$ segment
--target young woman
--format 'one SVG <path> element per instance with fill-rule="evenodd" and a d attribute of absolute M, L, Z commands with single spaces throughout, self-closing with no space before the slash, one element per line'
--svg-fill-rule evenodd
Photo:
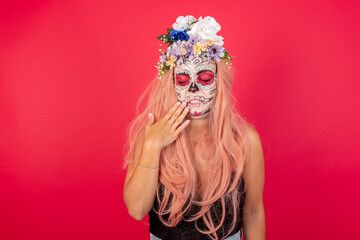
<path fill-rule="evenodd" d="M 129 129 L 128 148 L 124 168 L 128 166 L 124 187 L 124 201 L 131 217 L 140 221 L 149 213 L 150 230 L 150 239 L 158 240 L 173 239 L 222 239 L 231 240 L 240 239 L 244 236 L 246 240 L 265 240 L 265 216 L 263 202 L 264 172 L 264 159 L 260 138 L 255 129 L 240 116 L 234 106 L 235 100 L 231 92 L 233 79 L 229 61 L 233 58 L 223 47 L 222 37 L 215 34 L 220 30 L 220 25 L 211 17 L 201 17 L 197 20 L 192 16 L 180 16 L 167 33 L 157 38 L 169 44 L 167 51 L 161 50 L 160 62 L 158 63 L 159 77 L 152 82 L 141 97 L 136 108 L 138 109 L 146 95 L 150 93 L 145 109 L 131 123 Z"/>

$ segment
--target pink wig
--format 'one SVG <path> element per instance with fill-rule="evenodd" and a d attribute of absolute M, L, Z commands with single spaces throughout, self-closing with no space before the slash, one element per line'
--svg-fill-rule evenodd
<path fill-rule="evenodd" d="M 213 239 L 218 239 L 216 231 L 223 225 L 225 217 L 225 200 L 229 200 L 232 206 L 233 218 L 231 228 L 225 237 L 233 231 L 236 223 L 241 193 L 238 189 L 244 167 L 245 156 L 246 126 L 250 124 L 240 116 L 235 107 L 236 100 L 232 94 L 233 74 L 222 58 L 217 64 L 217 84 L 215 102 L 210 112 L 207 134 L 202 139 L 210 143 L 205 156 L 193 151 L 189 143 L 189 132 L 186 127 L 174 142 L 161 150 L 160 160 L 159 181 L 164 187 L 163 196 L 160 200 L 160 183 L 156 195 L 160 210 L 153 209 L 165 226 L 172 227 L 176 226 L 181 220 L 192 221 L 202 218 L 209 231 L 203 231 L 196 226 L 197 230 L 204 234 L 208 234 Z M 128 132 L 127 151 L 123 168 L 134 158 L 135 140 L 138 140 L 139 132 L 144 130 L 150 111 L 154 116 L 156 121 L 163 117 L 178 100 L 175 91 L 173 73 L 174 67 L 166 72 L 161 80 L 155 78 L 141 96 L 136 107 L 137 116 L 129 125 Z M 217 199 L 221 199 L 222 213 L 220 224 L 215 227 L 212 220 L 210 208 Z M 183 217 L 193 204 L 199 206 L 201 210 L 188 220 Z M 147 94 L 150 92 L 145 109 L 140 114 L 139 107 Z M 162 216 L 169 213 L 169 217 L 166 221 Z M 194 161 L 193 155 L 197 156 L 197 161 Z M 202 180 L 200 189 L 200 175 Z"/>

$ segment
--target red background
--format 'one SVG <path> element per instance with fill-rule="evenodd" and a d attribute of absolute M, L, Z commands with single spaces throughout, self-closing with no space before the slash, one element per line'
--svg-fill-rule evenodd
<path fill-rule="evenodd" d="M 126 128 L 135 114 L 135 104 L 141 93 L 156 73 L 154 66 L 158 62 L 159 35 L 165 33 L 179 15 L 212 16 L 221 24 L 222 30 L 218 33 L 224 37 L 226 49 L 234 56 L 235 83 L 234 92 L 240 104 L 240 111 L 256 128 L 262 138 L 265 157 L 266 173 L 264 196 L 267 239 L 355 239 L 358 233 L 360 209 L 359 176 L 359 118 L 359 72 L 359 1 L 303 1 L 151 1 L 58 1 L 10 1 L 1 4 L 0 15 L 0 239 L 149 239 L 147 217 L 140 223 L 129 216 L 122 198 L 125 171 L 121 169 Z"/>

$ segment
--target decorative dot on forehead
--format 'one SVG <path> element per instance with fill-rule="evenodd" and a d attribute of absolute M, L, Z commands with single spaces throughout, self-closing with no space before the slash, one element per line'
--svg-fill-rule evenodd
<path fill-rule="evenodd" d="M 210 66 L 199 66 L 201 67 L 196 67 L 193 72 L 195 73 L 199 70 L 209 70 L 214 71 L 214 67 Z"/>
<path fill-rule="evenodd" d="M 177 74 L 186 73 L 186 74 L 190 74 L 190 71 L 183 69 L 185 70 L 179 70 L 175 73 Z"/>

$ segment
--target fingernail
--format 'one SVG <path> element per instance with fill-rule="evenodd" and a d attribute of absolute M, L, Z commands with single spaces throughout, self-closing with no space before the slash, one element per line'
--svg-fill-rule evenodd
<path fill-rule="evenodd" d="M 182 103 L 180 102 L 175 103 L 178 105 L 179 105 Z"/>
<path fill-rule="evenodd" d="M 151 117 L 151 115 L 153 114 L 149 113 L 149 117 Z"/>
<path fill-rule="evenodd" d="M 181 103 L 183 104 L 181 105 L 186 106 L 186 102 L 185 101 Z"/>

